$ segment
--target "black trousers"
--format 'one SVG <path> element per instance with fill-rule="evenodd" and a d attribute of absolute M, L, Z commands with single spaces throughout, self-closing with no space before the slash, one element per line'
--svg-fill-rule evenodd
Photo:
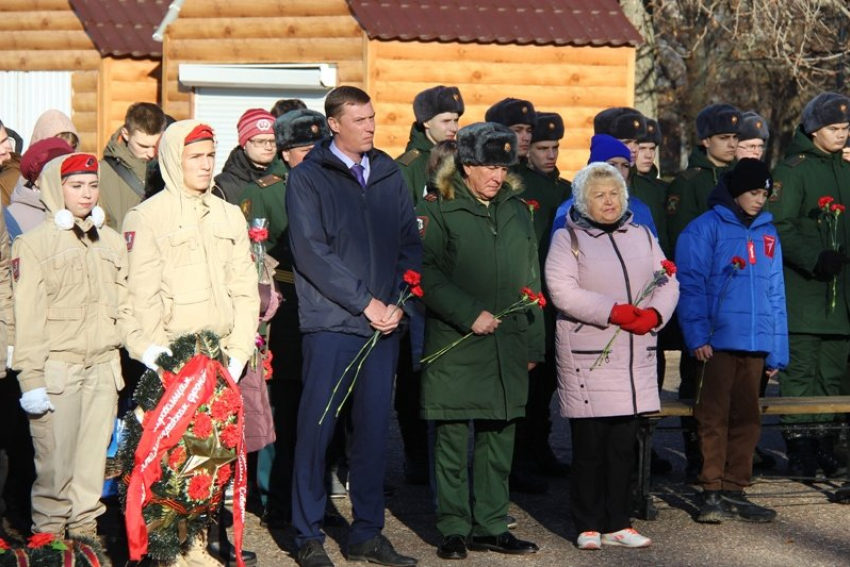
<path fill-rule="evenodd" d="M 630 506 L 631 476 L 635 460 L 635 450 L 639 421 L 635 416 L 606 417 L 571 419 L 573 458 L 571 484 L 571 511 L 577 532 L 593 531 L 609 534 L 630 527 Z"/>

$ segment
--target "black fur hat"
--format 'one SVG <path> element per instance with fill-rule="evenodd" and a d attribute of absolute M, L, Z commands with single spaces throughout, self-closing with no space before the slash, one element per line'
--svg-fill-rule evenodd
<path fill-rule="evenodd" d="M 831 92 L 826 92 L 818 95 L 808 102 L 803 111 L 802 120 L 803 131 L 807 134 L 811 134 L 828 125 L 841 123 L 850 122 L 850 99 L 842 94 Z"/>
<path fill-rule="evenodd" d="M 594 118 L 594 134 L 606 134 L 611 136 L 620 140 L 629 139 L 638 139 L 646 136 L 646 118 L 638 111 L 632 108 L 626 107 L 614 107 L 599 112 Z"/>
<path fill-rule="evenodd" d="M 701 110 L 696 119 L 697 134 L 698 139 L 702 140 L 718 134 L 739 134 L 743 120 L 740 111 L 734 107 L 728 104 L 714 104 L 708 106 Z"/>
<path fill-rule="evenodd" d="M 485 112 L 485 121 L 501 124 L 508 127 L 519 124 L 526 124 L 533 127 L 536 122 L 536 112 L 533 105 L 530 101 L 512 98 L 506 98 L 494 104 Z"/>
<path fill-rule="evenodd" d="M 483 166 L 511 166 L 517 163 L 518 159 L 516 134 L 507 127 L 501 124 L 492 122 L 477 122 L 460 129 L 457 134 L 457 144 L 458 148 L 457 159 L 462 165 Z"/>
<path fill-rule="evenodd" d="M 646 133 L 644 136 L 637 139 L 638 143 L 653 143 L 657 146 L 661 146 L 663 137 L 659 123 L 654 119 L 646 118 Z"/>
<path fill-rule="evenodd" d="M 534 126 L 533 126 L 531 143 L 546 141 L 558 141 L 564 137 L 565 129 L 562 117 L 556 113 L 550 113 L 538 112 Z"/>
<path fill-rule="evenodd" d="M 416 95 L 413 102 L 414 115 L 417 122 L 421 124 L 442 113 L 451 112 L 456 113 L 460 116 L 464 115 L 465 108 L 462 96 L 457 87 L 448 87 L 439 85 L 423 91 Z"/>
<path fill-rule="evenodd" d="M 742 113 L 742 122 L 739 134 L 739 139 L 743 140 L 760 139 L 766 142 L 769 138 L 769 131 L 768 124 L 765 118 L 753 111 L 747 111 Z"/>
<path fill-rule="evenodd" d="M 750 158 L 745 158 L 738 161 L 733 170 L 726 174 L 726 185 L 730 194 L 735 198 L 748 191 L 759 189 L 766 189 L 769 198 L 773 191 L 773 182 L 769 167 L 761 160 Z"/>
<path fill-rule="evenodd" d="M 274 127 L 275 140 L 278 151 L 288 150 L 293 148 L 312 145 L 324 138 L 331 136 L 325 116 L 316 111 L 307 109 L 295 109 L 280 116 L 275 120 Z"/>

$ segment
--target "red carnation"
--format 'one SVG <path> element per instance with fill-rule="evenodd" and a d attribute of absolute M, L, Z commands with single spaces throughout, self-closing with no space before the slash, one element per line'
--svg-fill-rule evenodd
<path fill-rule="evenodd" d="M 233 410 L 227 400 L 222 397 L 220 397 L 211 403 L 210 408 L 210 413 L 213 419 L 219 422 L 227 421 L 229 417 L 233 414 Z"/>
<path fill-rule="evenodd" d="M 818 207 L 823 209 L 827 208 L 830 204 L 834 202 L 834 198 L 830 196 L 823 196 L 825 197 L 821 197 L 818 201 Z"/>
<path fill-rule="evenodd" d="M 11 548 L 7 542 L 4 539 L 0 538 L 0 550 L 4 551 L 8 551 L 12 549 Z"/>
<path fill-rule="evenodd" d="M 33 549 L 40 548 L 52 543 L 57 536 L 55 534 L 47 533 L 36 533 L 29 538 L 28 543 L 28 548 Z"/>
<path fill-rule="evenodd" d="M 531 212 L 534 212 L 540 210 L 540 205 L 538 201 L 536 200 L 528 199 L 530 200 L 526 200 L 526 204 L 528 205 Z"/>
<path fill-rule="evenodd" d="M 177 471 L 182 465 L 186 460 L 186 452 L 183 447 L 177 446 L 170 453 L 168 459 L 168 465 L 172 470 Z"/>
<path fill-rule="evenodd" d="M 534 301 L 537 299 L 537 295 L 530 288 L 526 287 L 524 287 L 521 291 L 522 295 L 527 297 L 529 300 Z"/>
<path fill-rule="evenodd" d="M 734 256 L 731 261 L 731 263 L 734 269 L 743 270 L 746 265 L 746 261 L 742 257 L 738 256 Z"/>
<path fill-rule="evenodd" d="M 262 364 L 263 368 L 263 376 L 266 381 L 270 380 L 273 376 L 273 367 L 272 365 L 273 355 L 271 350 L 267 350 L 265 354 Z"/>
<path fill-rule="evenodd" d="M 677 270 L 675 263 L 669 260 L 662 260 L 661 265 L 665 272 L 668 277 L 674 275 Z"/>
<path fill-rule="evenodd" d="M 212 432 L 212 420 L 209 414 L 203 413 L 198 413 L 194 418 L 192 431 L 195 436 L 199 438 L 207 438 Z"/>
<path fill-rule="evenodd" d="M 231 477 L 232 473 L 231 469 L 231 465 L 226 465 L 219 468 L 216 474 L 216 478 L 215 482 L 217 486 L 223 486 L 227 484 Z"/>
<path fill-rule="evenodd" d="M 241 406 L 242 408 L 242 396 L 238 389 L 234 388 L 228 388 L 221 394 L 221 398 L 227 403 L 228 408 L 232 413 L 236 413 Z M 269 360 L 271 357 L 271 351 L 266 351 L 266 355 Z"/>
<path fill-rule="evenodd" d="M 542 309 L 546 306 L 547 302 L 542 292 L 540 292 L 537 296 L 537 302 L 540 308 Z"/>
<path fill-rule="evenodd" d="M 190 479 L 187 490 L 187 493 L 190 499 L 198 501 L 202 501 L 209 498 L 212 484 L 212 480 L 209 474 L 205 473 L 200 473 L 195 475 Z"/>
<path fill-rule="evenodd" d="M 220 439 L 223 446 L 229 449 L 235 448 L 239 441 L 239 431 L 236 424 L 227 424 L 220 433 Z"/>
<path fill-rule="evenodd" d="M 263 242 L 267 240 L 268 236 L 268 230 L 264 228 L 252 228 L 248 230 L 249 239 L 253 242 Z"/>
<path fill-rule="evenodd" d="M 404 282 L 411 286 L 415 286 L 421 284 L 421 275 L 417 272 L 413 270 L 407 270 L 404 274 L 403 278 Z"/>
<path fill-rule="evenodd" d="M 423 290 L 420 286 L 416 285 L 410 288 L 410 293 L 414 296 L 421 298 L 424 294 Z"/>
<path fill-rule="evenodd" d="M 840 204 L 832 204 L 830 210 L 835 214 L 845 213 L 846 208 L 844 205 Z"/>

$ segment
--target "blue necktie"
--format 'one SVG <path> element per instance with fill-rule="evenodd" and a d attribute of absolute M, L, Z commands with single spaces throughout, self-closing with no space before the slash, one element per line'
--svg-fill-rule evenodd
<path fill-rule="evenodd" d="M 366 181 L 364 175 L 364 171 L 365 171 L 364 167 L 360 164 L 354 164 L 350 169 L 362 188 L 366 188 Z"/>

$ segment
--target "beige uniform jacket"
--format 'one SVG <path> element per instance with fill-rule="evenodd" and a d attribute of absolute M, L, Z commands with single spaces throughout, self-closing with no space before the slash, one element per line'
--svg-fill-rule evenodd
<path fill-rule="evenodd" d="M 250 252 L 245 218 L 239 208 L 207 192 L 201 195 L 193 195 L 183 188 L 181 162 L 185 137 L 199 122 L 183 121 L 170 126 L 163 136 L 160 148 L 160 162 L 166 188 L 131 210 L 124 219 L 123 230 L 129 252 L 130 270 L 130 300 L 145 335 L 157 344 L 166 345 L 180 335 L 210 329 L 222 338 L 222 345 L 227 354 L 245 363 L 253 352 L 259 311 L 258 276 Z"/>
<path fill-rule="evenodd" d="M 16 327 L 14 361 L 22 391 L 51 386 L 45 382 L 45 364 L 51 360 L 69 363 L 90 365 L 115 360 L 117 365 L 117 348 L 125 344 L 132 357 L 139 359 L 151 341 L 144 339 L 138 323 L 133 316 L 127 286 L 128 265 L 125 245 L 119 234 L 106 226 L 97 228 L 90 217 L 84 220 L 76 219 L 74 229 L 61 229 L 54 223 L 53 214 L 64 207 L 59 171 L 67 155 L 48 162 L 39 180 L 43 199 L 49 213 L 44 222 L 16 239 L 12 251 L 12 276 L 15 294 L 14 311 L 16 320 L 24 323 Z"/>
<path fill-rule="evenodd" d="M 0 378 L 4 378 L 6 374 L 5 359 L 8 345 L 14 345 L 14 322 L 10 262 L 10 241 L 4 218 L 2 207 L 0 207 Z"/>

